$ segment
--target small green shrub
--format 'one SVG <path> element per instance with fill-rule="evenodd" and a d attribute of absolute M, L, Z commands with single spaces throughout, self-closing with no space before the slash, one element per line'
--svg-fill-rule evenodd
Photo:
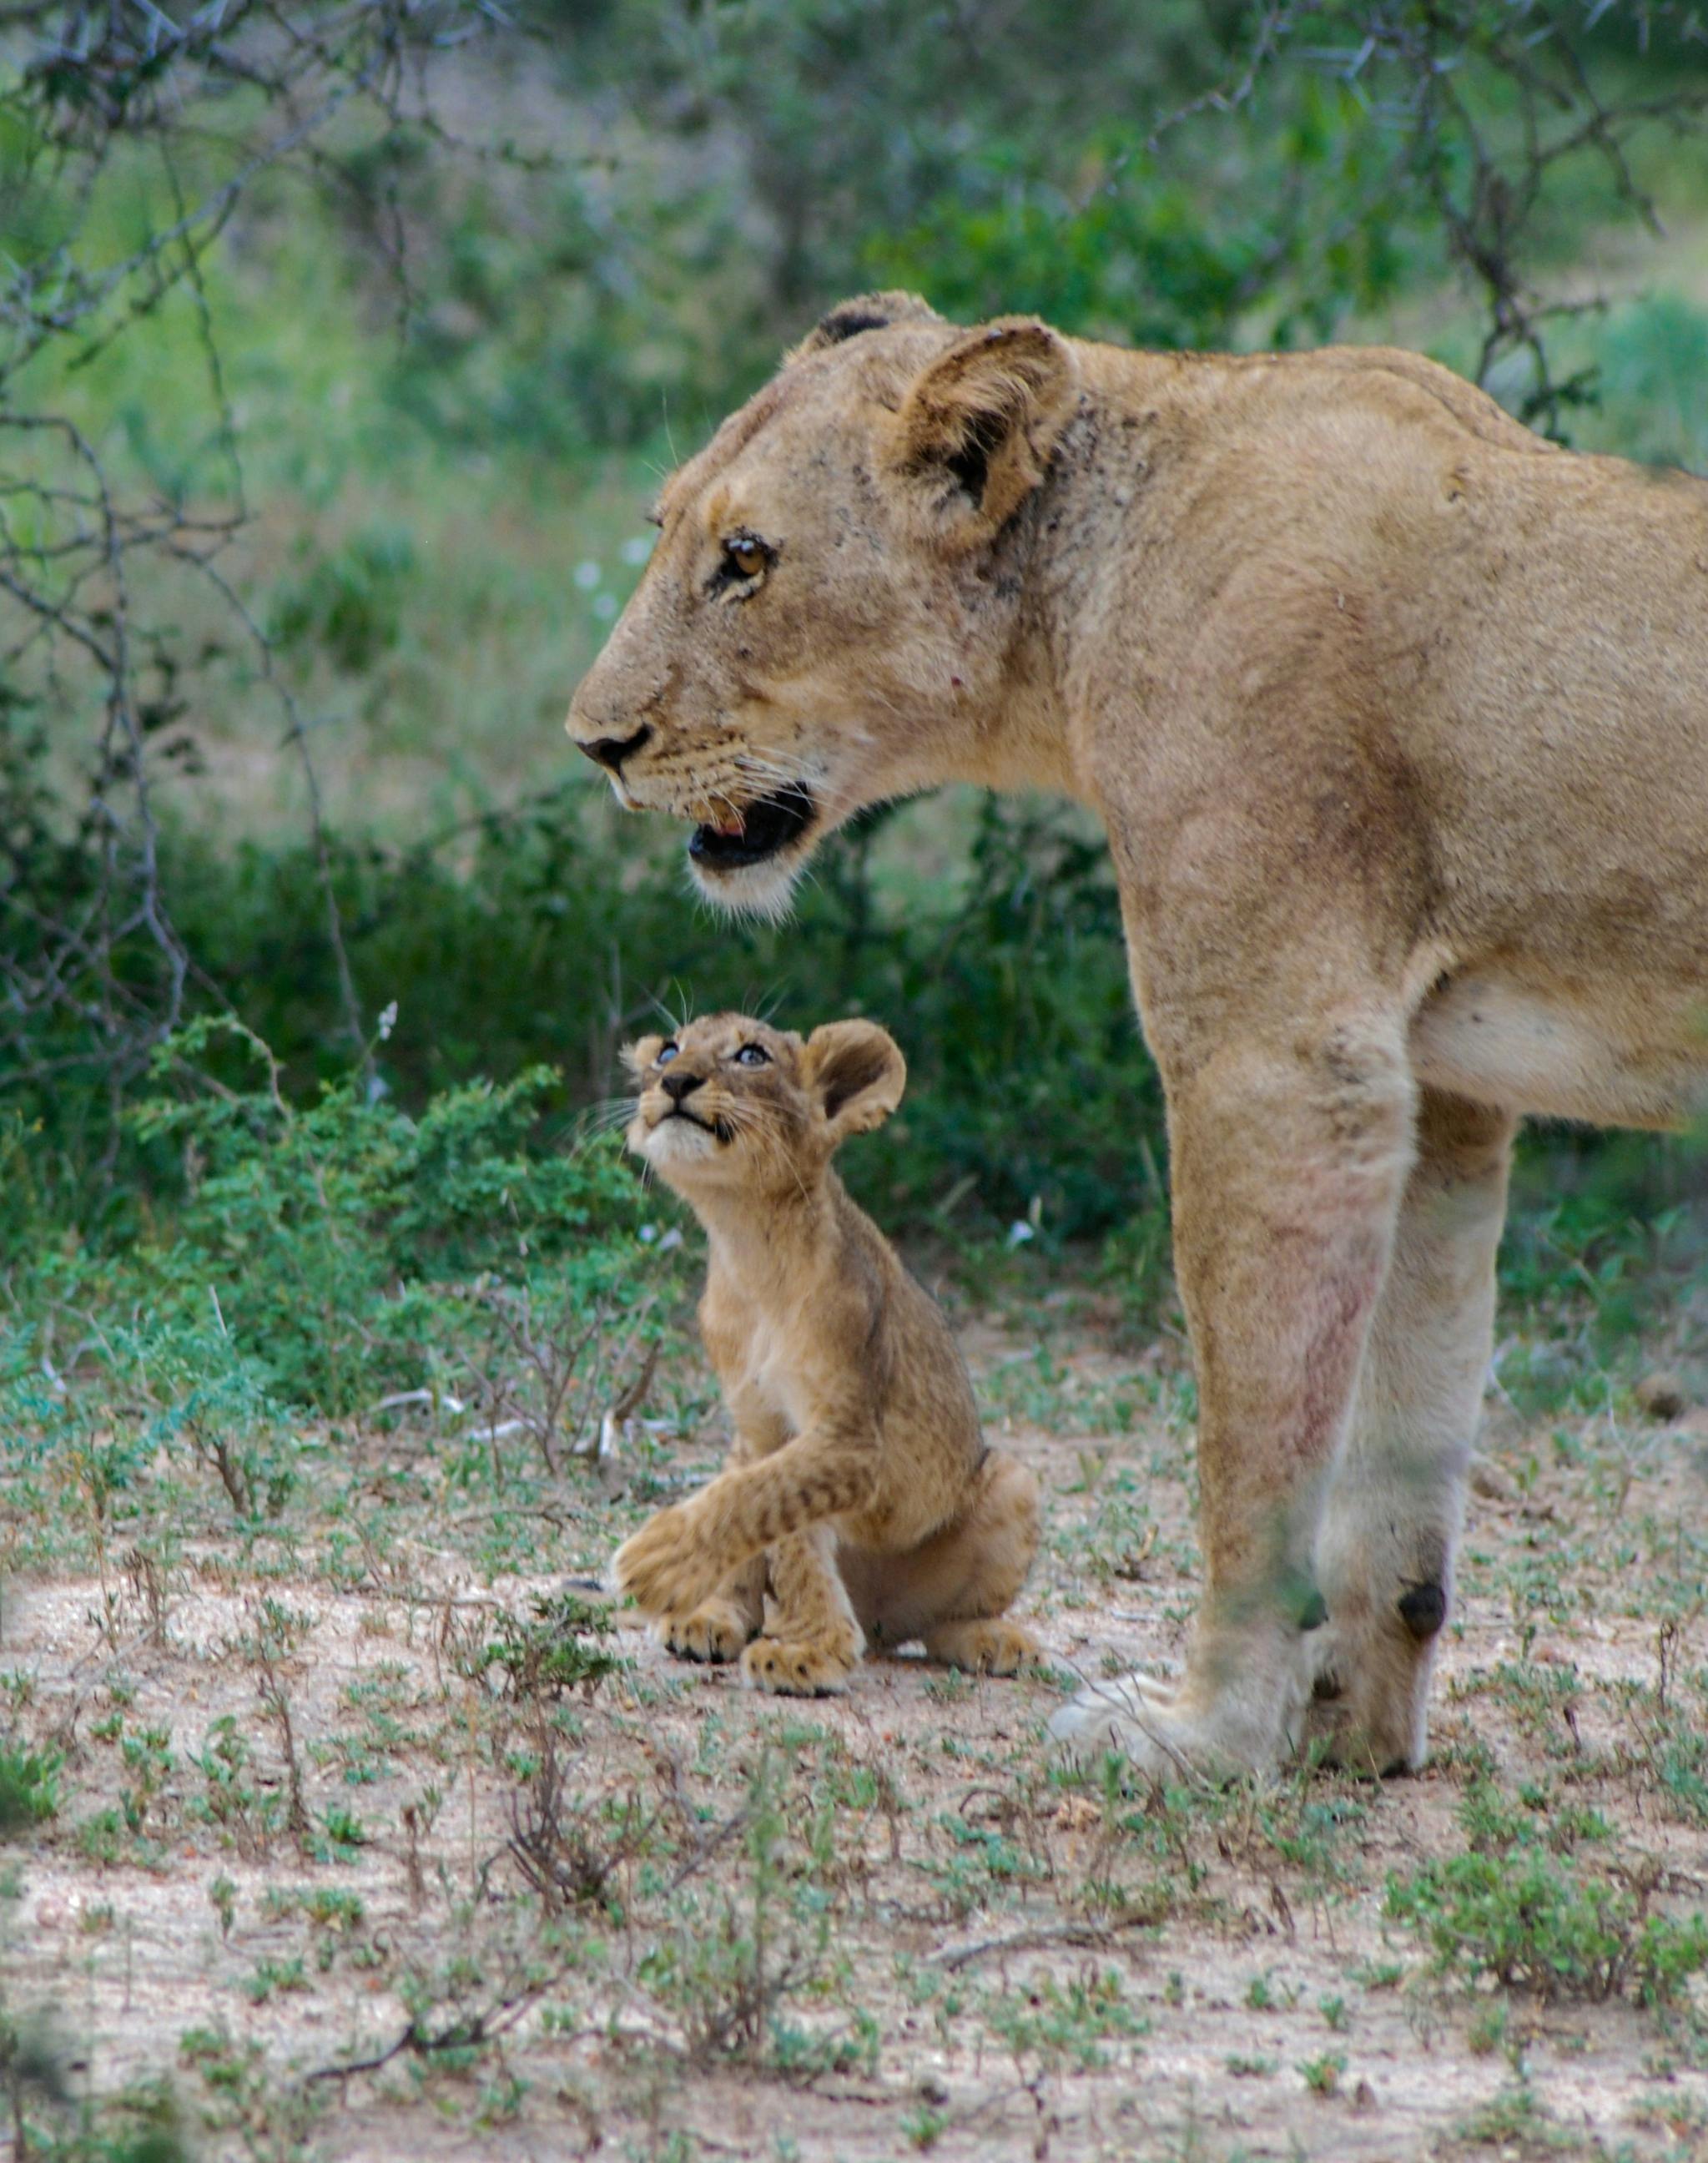
<path fill-rule="evenodd" d="M 390 527 L 364 530 L 333 552 L 313 556 L 306 537 L 299 544 L 300 569 L 283 578 L 275 593 L 270 628 L 273 641 L 280 647 L 322 652 L 340 672 L 354 675 L 370 669 L 398 642 L 406 587 L 417 569 L 414 547 L 406 530 Z"/>
<path fill-rule="evenodd" d="M 1475 1845 L 1470 1853 L 1426 1862 L 1408 1877 L 1389 1877 L 1385 1911 L 1416 1930 L 1432 1947 L 1438 1969 L 1554 1998 L 1600 2001 L 1629 1992 L 1644 2003 L 1664 2003 L 1676 1997 L 1689 1977 L 1708 1967 L 1708 1920 L 1699 1914 L 1680 1920 L 1650 1911 L 1648 1892 L 1628 1889 L 1575 1871 L 1549 1855 L 1543 1843 L 1546 1824 L 1501 1811 L 1498 1799 L 1482 1788 L 1472 1789 L 1463 1814 Z"/>
<path fill-rule="evenodd" d="M 532 1621 L 500 1612 L 486 1640 L 458 1663 L 460 1670 L 474 1680 L 501 1676 L 506 1694 L 521 1700 L 579 1686 L 589 1690 L 607 1676 L 621 1671 L 628 1663 L 603 1643 L 615 1628 L 610 1612 L 567 1591 L 533 1600 Z"/>
<path fill-rule="evenodd" d="M 13 1739 L 0 1740 L 0 1838 L 45 1822 L 57 1813 L 62 1798 L 59 1776 L 63 1765 L 63 1752 L 30 1749 Z"/>
<path fill-rule="evenodd" d="M 588 1437 L 618 1367 L 632 1380 L 678 1305 L 676 1264 L 642 1236 L 648 1199 L 609 1139 L 560 1147 L 544 1117 L 558 1084 L 551 1070 L 535 1066 L 498 1087 L 474 1082 L 436 1094 L 412 1117 L 357 1071 L 292 1098 L 271 1050 L 242 1026 L 223 1019 L 192 1024 L 158 1057 L 155 1092 L 129 1116 L 128 1133 L 155 1176 L 138 1197 L 129 1238 L 47 1242 L 10 1279 L 17 1318 L 0 1335 L 0 1460 L 25 1480 L 76 1494 L 100 1531 L 164 1457 L 207 1478 L 244 1527 L 280 1514 L 291 1500 L 331 1419 L 369 1411 L 396 1392 L 455 1406 L 470 1466 L 503 1477 L 495 1431 L 521 1431 L 553 1476 L 568 1449 Z"/>

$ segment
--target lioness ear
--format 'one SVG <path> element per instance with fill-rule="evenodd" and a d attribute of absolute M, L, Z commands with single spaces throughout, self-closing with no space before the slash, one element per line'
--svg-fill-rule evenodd
<path fill-rule="evenodd" d="M 905 1087 L 906 1064 L 899 1046 L 883 1029 L 870 1022 L 850 1020 L 826 1024 L 815 1030 L 804 1048 L 803 1067 L 807 1087 L 817 1096 L 836 1140 L 878 1127 L 896 1108 Z"/>
<path fill-rule="evenodd" d="M 1079 388 L 1077 364 L 1067 343 L 1040 322 L 1004 318 L 964 334 L 916 376 L 892 426 L 886 464 L 910 497 L 915 516 L 940 545 L 958 552 L 977 545 L 997 532 L 1042 479 L 1056 442 L 1077 408 Z"/>
<path fill-rule="evenodd" d="M 638 1080 L 652 1064 L 665 1040 L 662 1035 L 652 1033 L 623 1047 L 620 1055 L 621 1062 L 631 1076 Z"/>
<path fill-rule="evenodd" d="M 939 322 L 943 320 L 920 296 L 901 291 L 891 290 L 857 296 L 841 301 L 830 310 L 808 335 L 784 355 L 784 365 L 842 343 L 865 332 L 886 328 L 902 321 Z"/>

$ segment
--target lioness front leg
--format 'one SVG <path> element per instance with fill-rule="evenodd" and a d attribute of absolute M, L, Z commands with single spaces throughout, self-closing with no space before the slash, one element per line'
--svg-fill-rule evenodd
<path fill-rule="evenodd" d="M 1274 1766 L 1300 1736 L 1308 1687 L 1307 1640 L 1325 1612 L 1311 1572 L 1316 1528 L 1328 1479 L 1344 1433 L 1368 1328 L 1385 1273 L 1410 1148 L 1412 1094 L 1399 1019 L 1377 1006 L 1300 1019 L 1258 1040 L 1162 1062 L 1169 1094 L 1177 1277 L 1195 1350 L 1199 1393 L 1198 1463 L 1205 1587 L 1182 1677 L 1166 1686 L 1139 1676 L 1088 1689 L 1052 1720 L 1052 1734 L 1076 1757 L 1114 1748 L 1146 1778 L 1176 1777 L 1188 1768 L 1219 1775 Z"/>
<path fill-rule="evenodd" d="M 1393 1254 L 1361 1372 L 1348 1446 L 1332 1485 L 1318 1545 L 1318 1578 L 1329 1619 L 1309 1645 L 1315 1675 L 1308 1731 L 1327 1737 L 1341 1762 L 1379 1772 L 1418 1767 L 1426 1754 L 1428 1692 L 1436 1642 L 1451 1608 L 1466 1472 L 1491 1354 L 1496 1260 L 1515 1121 L 1512 1114 L 1427 1090 L 1419 1111 L 1416 1159 L 1405 1191 Z"/>

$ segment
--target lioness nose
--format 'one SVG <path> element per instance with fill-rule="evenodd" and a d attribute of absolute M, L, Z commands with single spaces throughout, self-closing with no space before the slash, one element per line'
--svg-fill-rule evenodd
<path fill-rule="evenodd" d="M 652 733 L 651 725 L 643 724 L 627 738 L 605 737 L 579 743 L 579 747 L 589 757 L 614 773 L 619 773 L 624 761 L 647 741 Z"/>
<path fill-rule="evenodd" d="M 666 1094 L 678 1102 L 690 1092 L 702 1085 L 705 1076 L 693 1073 L 685 1073 L 672 1070 L 662 1078 L 662 1086 Z"/>

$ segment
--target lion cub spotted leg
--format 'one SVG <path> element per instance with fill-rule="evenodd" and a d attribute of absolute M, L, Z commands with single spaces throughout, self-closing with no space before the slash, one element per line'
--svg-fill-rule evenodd
<path fill-rule="evenodd" d="M 1336 1474 L 1318 1538 L 1316 1578 L 1328 1609 L 1327 1624 L 1307 1640 L 1316 1677 L 1306 1733 L 1326 1739 L 1339 1762 L 1365 1771 L 1416 1769 L 1427 1752 L 1427 1696 L 1438 1634 L 1449 1612 L 1465 1477 L 1491 1351 L 1496 1264 L 1515 1121 L 1506 1113 L 1428 1091 L 1420 1103 L 1415 1160 L 1405 1192 L 1391 1260 L 1366 1349 L 1347 1452 Z"/>
<path fill-rule="evenodd" d="M 770 1592 L 765 1631 L 747 1646 L 741 1658 L 744 1680 L 752 1687 L 775 1694 L 821 1695 L 845 1690 L 863 1654 L 865 1640 L 836 1566 L 835 1535 L 830 1527 L 822 1522 L 777 1541 L 768 1553 Z"/>
<path fill-rule="evenodd" d="M 991 1451 L 974 1476 L 966 1507 L 951 1525 L 900 1556 L 863 1554 L 858 1559 L 857 1607 L 875 1641 L 893 1645 L 919 1638 L 930 1657 L 951 1665 L 1010 1675 L 1040 1656 L 1035 1639 L 1005 1614 L 1024 1584 L 1035 1555 L 1040 1537 L 1039 1483 L 1030 1470 L 1007 1454 Z"/>

